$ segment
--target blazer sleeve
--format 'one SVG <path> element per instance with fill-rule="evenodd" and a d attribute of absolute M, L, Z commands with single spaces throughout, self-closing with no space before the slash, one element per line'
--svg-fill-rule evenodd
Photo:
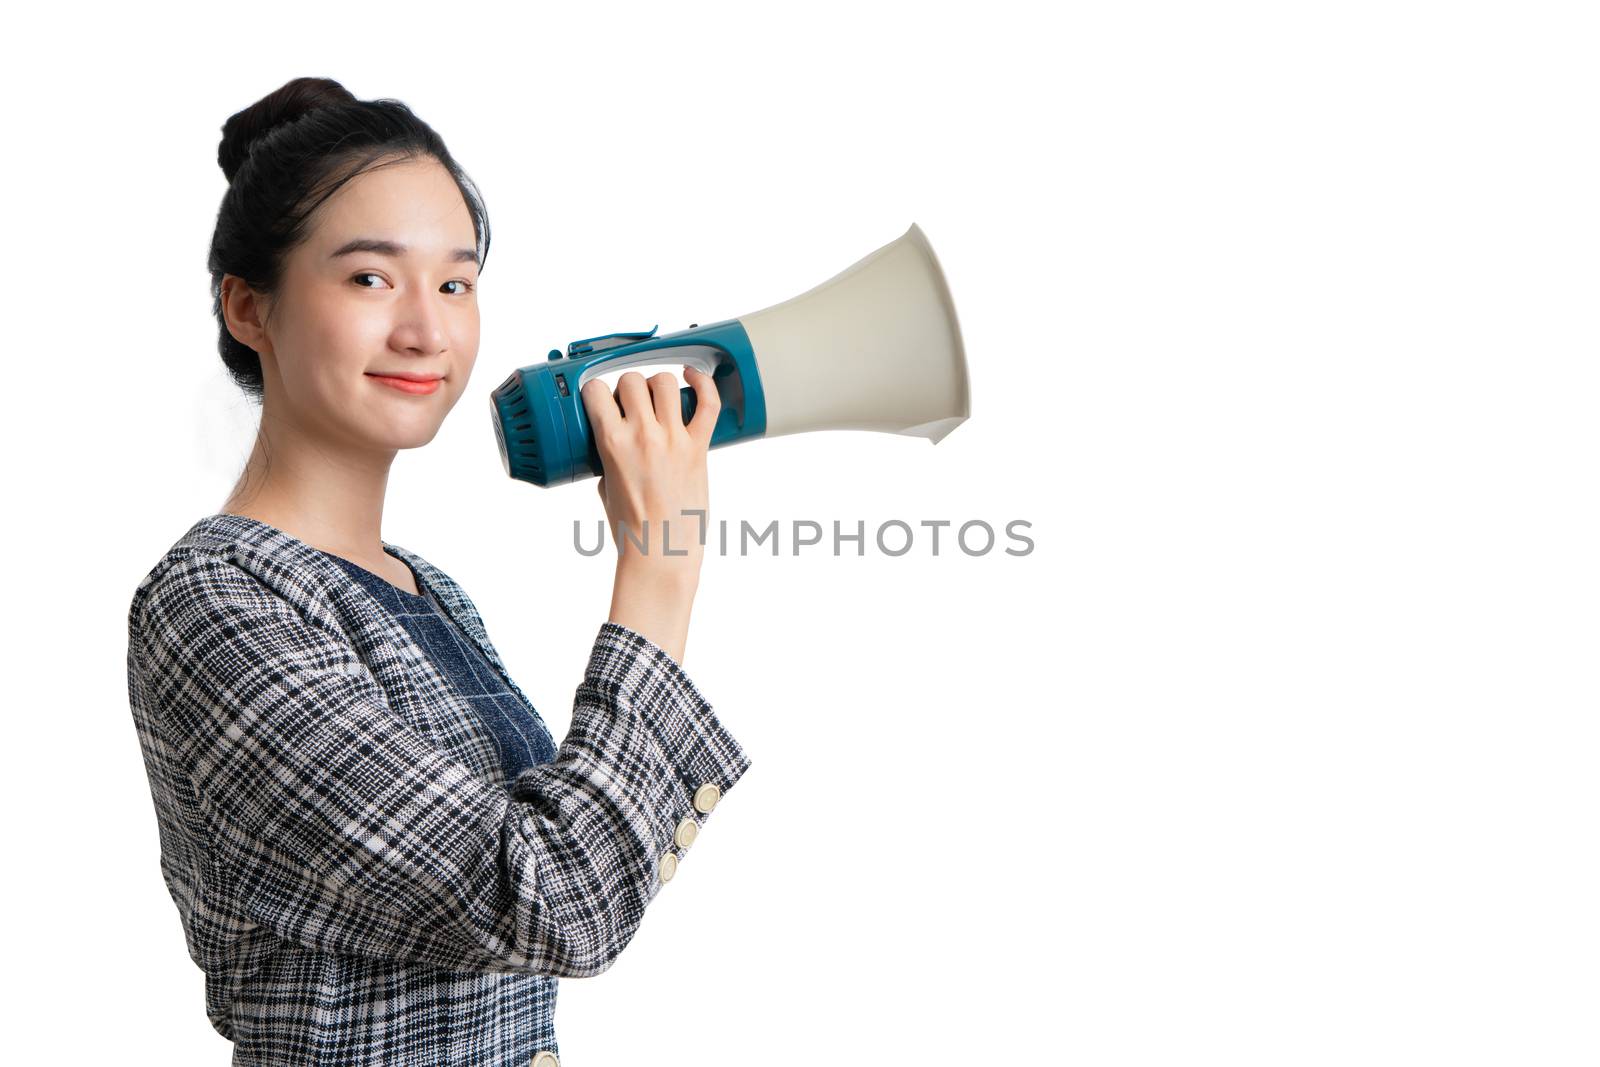
<path fill-rule="evenodd" d="M 602 624 L 575 698 L 570 728 L 553 761 L 528 768 L 506 789 L 496 788 L 406 724 L 388 705 L 382 689 L 334 620 L 308 617 L 231 561 L 208 558 L 181 562 L 155 583 L 146 600 L 141 646 L 146 680 L 171 764 L 183 777 L 228 896 L 249 919 L 279 937 L 312 950 L 432 964 L 441 968 L 583 977 L 604 971 L 632 938 L 649 903 L 679 855 L 716 802 L 745 773 L 750 761 L 677 662 L 643 635 L 609 621 Z"/>

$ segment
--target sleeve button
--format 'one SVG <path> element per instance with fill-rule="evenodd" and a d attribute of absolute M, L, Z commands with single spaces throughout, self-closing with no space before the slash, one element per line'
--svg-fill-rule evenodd
<path fill-rule="evenodd" d="M 677 826 L 674 836 L 674 841 L 680 850 L 689 848 L 696 838 L 698 831 L 698 825 L 692 816 L 685 815 Z"/>
<path fill-rule="evenodd" d="M 556 1054 L 547 1050 L 543 1050 L 535 1053 L 530 1062 L 530 1067 L 559 1067 L 559 1061 Z"/>
<path fill-rule="evenodd" d="M 662 883 L 669 882 L 676 872 L 677 862 L 677 857 L 673 852 L 669 851 L 662 854 L 659 864 L 659 878 Z"/>
<path fill-rule="evenodd" d="M 720 798 L 720 788 L 713 783 L 704 783 L 694 794 L 694 808 L 703 814 L 711 813 Z"/>

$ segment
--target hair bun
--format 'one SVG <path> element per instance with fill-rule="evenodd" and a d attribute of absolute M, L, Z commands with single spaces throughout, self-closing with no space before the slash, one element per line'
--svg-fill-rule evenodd
<path fill-rule="evenodd" d="M 335 80 L 319 77 L 302 77 L 291 80 L 250 106 L 229 117 L 222 127 L 223 136 L 218 149 L 218 162 L 230 184 L 248 156 L 252 147 L 272 130 L 317 109 L 359 102 L 357 98 Z"/>

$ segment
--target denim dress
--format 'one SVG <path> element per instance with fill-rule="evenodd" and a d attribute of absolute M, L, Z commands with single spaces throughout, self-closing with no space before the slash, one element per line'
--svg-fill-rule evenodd
<path fill-rule="evenodd" d="M 417 578 L 417 586 L 425 595 L 413 594 L 347 559 L 324 552 L 368 590 L 402 625 L 495 736 L 508 784 L 529 766 L 554 760 L 557 748 L 542 719 L 505 686 L 498 673 L 426 594 L 426 584 Z"/>

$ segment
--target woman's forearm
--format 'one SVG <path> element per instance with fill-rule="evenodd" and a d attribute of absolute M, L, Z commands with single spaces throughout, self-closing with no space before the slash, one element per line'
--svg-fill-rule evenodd
<path fill-rule="evenodd" d="M 626 556 L 620 560 L 617 568 L 609 619 L 641 634 L 656 644 L 682 666 L 693 600 L 698 586 L 698 575 L 680 568 L 666 568 L 647 566 L 650 561 Z"/>
<path fill-rule="evenodd" d="M 687 425 L 681 419 L 680 387 L 674 374 L 665 370 L 646 379 L 638 371 L 624 371 L 613 393 L 599 377 L 587 381 L 580 390 L 604 469 L 597 486 L 619 554 L 609 621 L 641 634 L 682 665 L 691 609 L 703 556 L 703 528 L 709 505 L 706 455 L 722 400 L 710 374 L 686 365 L 682 371 L 698 397 L 694 415 Z M 698 527 L 686 520 L 691 514 L 700 516 Z"/>

